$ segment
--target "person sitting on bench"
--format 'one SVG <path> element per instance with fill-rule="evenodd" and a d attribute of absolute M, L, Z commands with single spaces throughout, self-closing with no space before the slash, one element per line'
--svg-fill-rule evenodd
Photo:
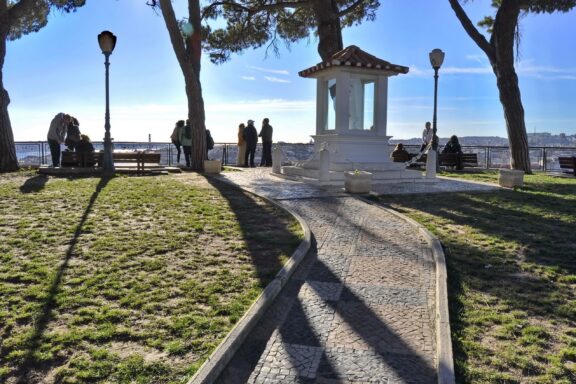
<path fill-rule="evenodd" d="M 463 169 L 462 160 L 462 156 L 458 156 L 462 154 L 461 144 L 460 146 L 458 139 L 456 135 L 452 135 L 449 141 L 445 146 L 442 152 L 444 154 L 455 154 L 456 156 L 456 168 L 457 170 L 461 170 Z"/>
<path fill-rule="evenodd" d="M 405 162 L 411 159 L 411 155 L 408 152 L 404 147 L 402 143 L 398 143 L 394 149 L 390 156 L 393 160 L 395 162 Z"/>
<path fill-rule="evenodd" d="M 94 147 L 90 140 L 88 136 L 84 134 L 80 134 L 80 140 L 76 146 L 76 151 L 78 155 L 79 161 L 79 165 L 82 167 L 93 167 L 95 164 L 94 158 L 91 154 L 95 152 Z"/>

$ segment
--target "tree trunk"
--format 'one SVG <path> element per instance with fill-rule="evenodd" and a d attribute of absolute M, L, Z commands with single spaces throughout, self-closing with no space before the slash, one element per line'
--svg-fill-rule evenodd
<path fill-rule="evenodd" d="M 517 77 L 514 67 L 514 44 L 516 40 L 516 33 L 520 11 L 518 0 L 502 0 L 495 17 L 490 43 L 475 27 L 457 0 L 449 0 L 451 6 L 464 29 L 477 45 L 487 55 L 497 79 L 500 99 L 504 112 L 511 155 L 511 168 L 524 171 L 526 173 L 531 173 L 531 169 L 525 125 L 524 114 Z"/>
<path fill-rule="evenodd" d="M 183 37 L 170 0 L 160 0 L 161 9 L 176 57 L 183 73 L 188 104 L 188 118 L 192 131 L 192 151 L 191 166 L 192 170 L 200 172 L 204 171 L 204 162 L 206 154 L 205 113 L 200 79 L 201 59 L 201 17 L 199 0 L 188 0 L 188 21 L 193 27 L 193 32 L 191 36 Z"/>
<path fill-rule="evenodd" d="M 3 85 L 3 68 L 6 52 L 7 28 L 1 25 L 0 36 L 0 172 L 9 172 L 18 170 L 18 165 L 13 134 L 8 112 L 8 106 L 10 102 L 9 96 Z"/>
<path fill-rule="evenodd" d="M 317 31 L 319 39 L 318 52 L 322 59 L 324 61 L 328 60 L 333 54 L 343 49 L 342 29 L 339 16 L 338 15 L 338 7 L 335 0 L 316 0 L 314 4 L 315 15 L 317 22 Z"/>
<path fill-rule="evenodd" d="M 494 49 L 494 58 L 491 63 L 497 79 L 500 100 L 503 107 L 507 130 L 511 156 L 510 165 L 512 169 L 522 170 L 526 173 L 531 174 L 531 168 L 525 124 L 524 113 L 518 79 L 514 66 L 514 44 L 516 37 L 517 24 L 520 11 L 516 0 L 504 0 L 498 10 L 495 20 L 491 42 Z"/>
<path fill-rule="evenodd" d="M 531 172 L 531 168 L 527 137 L 524 116 L 524 111 L 522 103 L 516 74 L 513 67 L 511 70 L 503 71 L 497 77 L 497 84 L 499 91 L 500 100 L 503 107 L 507 130 L 510 150 L 511 155 L 510 160 L 511 169 L 522 170 L 529 175 Z"/>
<path fill-rule="evenodd" d="M 192 143 L 191 166 L 192 170 L 200 172 L 204 172 L 204 162 L 207 153 L 206 148 L 206 142 L 204 108 L 201 86 L 199 79 L 195 75 L 193 70 L 190 70 L 188 75 L 185 75 L 186 91 L 188 103 L 188 117 L 192 130 Z"/>

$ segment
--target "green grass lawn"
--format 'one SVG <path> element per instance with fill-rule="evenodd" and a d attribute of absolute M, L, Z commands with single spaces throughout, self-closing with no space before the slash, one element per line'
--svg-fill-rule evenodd
<path fill-rule="evenodd" d="M 196 174 L 150 177 L 116 177 L 106 182 L 97 178 L 57 179 L 20 173 L 0 176 L 0 360 L 0 382 L 45 383 L 78 383 L 99 382 L 122 383 L 184 383 L 198 368 L 242 315 L 299 244 L 303 236 L 297 222 L 285 213 L 258 198 Z"/>
<path fill-rule="evenodd" d="M 556 178 L 543 175 L 526 175 L 524 188 L 484 193 L 453 193 L 384 197 L 377 200 L 382 204 L 397 210 L 420 222 L 436 235 L 444 245 L 447 259 L 451 329 L 457 378 L 457 383 L 576 383 L 576 179 Z M 492 172 L 470 174 L 456 173 L 442 175 L 497 182 L 497 174 Z"/>

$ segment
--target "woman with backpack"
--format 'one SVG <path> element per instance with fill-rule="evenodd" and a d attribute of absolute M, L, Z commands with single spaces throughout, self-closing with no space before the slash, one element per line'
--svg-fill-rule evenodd
<path fill-rule="evenodd" d="M 191 167 L 191 156 L 192 136 L 192 132 L 191 128 L 188 119 L 180 132 L 179 140 L 183 148 L 184 155 L 187 169 Z"/>
<path fill-rule="evenodd" d="M 184 120 L 180 120 L 176 122 L 175 127 L 170 137 L 172 142 L 175 146 L 177 151 L 177 163 L 181 162 L 180 161 L 181 151 L 181 144 L 182 146 L 180 139 L 181 133 L 184 127 Z"/>

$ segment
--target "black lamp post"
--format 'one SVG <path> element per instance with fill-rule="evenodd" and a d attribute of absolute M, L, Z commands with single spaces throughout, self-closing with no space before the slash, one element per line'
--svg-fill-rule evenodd
<path fill-rule="evenodd" d="M 114 50 L 117 38 L 114 34 L 109 31 L 103 31 L 98 36 L 98 42 L 103 54 L 105 55 L 105 85 L 106 99 L 105 122 L 104 152 L 103 165 L 103 173 L 106 175 L 110 175 L 115 172 L 114 163 L 112 155 L 112 143 L 110 135 L 110 124 L 109 101 L 109 57 Z"/>
<path fill-rule="evenodd" d="M 434 100 L 433 123 L 433 132 L 432 149 L 436 151 L 438 147 L 437 126 L 437 99 L 438 77 L 438 72 L 443 62 L 445 54 L 441 49 L 433 49 L 429 54 L 430 62 L 434 70 Z"/>

